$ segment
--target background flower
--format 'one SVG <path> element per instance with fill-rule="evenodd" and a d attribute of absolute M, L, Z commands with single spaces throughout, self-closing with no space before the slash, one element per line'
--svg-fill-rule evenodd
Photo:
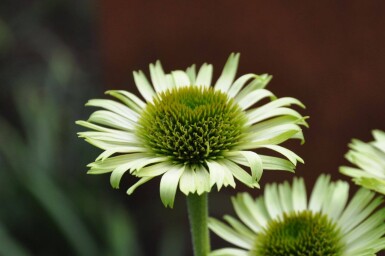
<path fill-rule="evenodd" d="M 225 248 L 214 251 L 209 255 L 216 256 L 234 255 L 232 256 L 269 255 L 281 256 L 288 255 L 361 255 L 372 255 L 385 248 L 385 242 L 382 237 L 385 233 L 385 209 L 374 211 L 382 202 L 381 197 L 374 197 L 375 194 L 365 189 L 359 190 L 348 204 L 349 188 L 348 183 L 341 181 L 331 182 L 329 176 L 323 175 L 318 178 L 308 202 L 303 178 L 295 179 L 291 187 L 287 181 L 278 185 L 274 183 L 266 186 L 263 196 L 254 199 L 247 193 L 240 194 L 232 198 L 234 209 L 241 221 L 227 215 L 224 218 L 228 225 L 211 217 L 209 225 L 212 231 L 227 241 L 241 248 Z"/>
<path fill-rule="evenodd" d="M 340 172 L 348 176 L 352 177 L 354 182 L 358 185 L 362 186 L 385 195 L 385 132 L 378 130 L 373 130 L 372 133 L 375 140 L 371 142 L 366 143 L 356 139 L 353 139 L 349 145 L 350 149 L 345 156 L 350 162 L 358 167 L 358 168 L 344 166 L 340 167 Z"/>
<path fill-rule="evenodd" d="M 97 174 L 111 172 L 111 185 L 117 189 L 123 174 L 127 171 L 141 179 L 128 190 L 129 195 L 139 186 L 157 176 L 162 175 L 160 186 L 160 194 L 163 203 L 172 207 L 178 185 L 183 194 L 209 192 L 212 186 L 216 185 L 218 190 L 223 186 L 236 186 L 234 178 L 252 188 L 259 187 L 258 182 L 264 169 L 293 171 L 297 161 L 303 162 L 299 156 L 278 144 L 292 138 L 303 140 L 301 125 L 307 125 L 304 117 L 288 106 L 293 105 L 304 106 L 294 98 L 277 98 L 269 91 L 264 88 L 270 80 L 272 76 L 249 74 L 243 75 L 234 81 L 240 54 L 231 54 L 218 80 L 211 86 L 213 67 L 209 64 L 204 63 L 196 73 L 194 64 L 185 71 L 177 70 L 166 75 L 159 61 L 150 65 L 151 85 L 142 71 L 134 72 L 135 83 L 146 103 L 133 94 L 126 91 L 110 91 L 106 93 L 119 99 L 122 103 L 102 99 L 90 100 L 86 105 L 105 108 L 93 113 L 87 121 L 77 121 L 78 124 L 94 130 L 78 133 L 88 142 L 104 150 L 94 163 L 89 164 L 89 174 Z M 260 148 L 269 149 L 283 155 L 286 159 L 259 154 L 250 150 Z M 251 173 L 246 172 L 239 165 L 250 167 Z M 257 103 L 261 106 L 255 108 L 250 108 Z"/>

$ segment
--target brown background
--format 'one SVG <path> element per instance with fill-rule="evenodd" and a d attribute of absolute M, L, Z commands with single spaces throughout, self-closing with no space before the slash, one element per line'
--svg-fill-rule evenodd
<path fill-rule="evenodd" d="M 103 0 L 100 7 L 101 43 L 103 72 L 106 89 L 119 88 L 135 91 L 131 70 L 143 69 L 148 75 L 148 64 L 160 58 L 166 70 L 184 68 L 193 63 L 200 65 L 204 62 L 213 63 L 217 78 L 230 52 L 234 51 L 242 53 L 238 75 L 246 73 L 271 73 L 274 77 L 268 88 L 280 97 L 290 96 L 300 99 L 308 108 L 300 112 L 309 117 L 310 128 L 305 130 L 306 143 L 301 147 L 297 142 L 289 145 L 304 158 L 306 164 L 298 166 L 296 175 L 305 177 L 309 187 L 321 172 L 330 173 L 333 178 L 340 178 L 337 167 L 348 162 L 342 157 L 347 151 L 347 145 L 351 138 L 359 138 L 365 141 L 372 140 L 371 130 L 375 128 L 385 130 L 384 108 L 385 64 L 385 1 L 289 1 L 180 1 Z M 280 172 L 265 172 L 263 182 L 276 180 L 291 179 L 293 175 Z M 147 200 L 157 198 L 157 185 L 154 181 L 154 188 Z M 153 230 L 148 237 L 149 243 L 156 240 L 157 232 Z M 160 206 L 159 216 L 174 214 Z M 221 215 L 226 207 L 220 210 L 212 209 L 213 214 Z M 183 202 L 178 202 L 176 207 L 183 208 Z M 128 200 L 130 204 L 135 204 L 137 199 Z M 229 190 L 228 195 L 234 194 Z"/>

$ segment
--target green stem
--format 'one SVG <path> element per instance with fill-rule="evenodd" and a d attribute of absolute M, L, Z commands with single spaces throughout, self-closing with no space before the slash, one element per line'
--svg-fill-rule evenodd
<path fill-rule="evenodd" d="M 200 195 L 195 194 L 191 194 L 187 196 L 187 202 L 188 212 L 193 244 L 194 256 L 207 256 L 210 251 L 210 243 L 208 225 L 208 200 L 207 193 Z"/>

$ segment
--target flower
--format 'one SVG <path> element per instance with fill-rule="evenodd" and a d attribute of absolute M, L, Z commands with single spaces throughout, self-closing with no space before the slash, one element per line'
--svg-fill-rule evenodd
<path fill-rule="evenodd" d="M 240 194 L 232 198 L 234 209 L 241 221 L 228 215 L 223 218 L 229 223 L 227 224 L 212 218 L 208 221 L 210 229 L 220 237 L 243 249 L 231 248 L 226 248 L 213 251 L 209 256 L 249 256 L 253 255 L 264 256 L 285 256 L 289 255 L 302 256 L 326 256 L 330 255 L 353 256 L 375 255 L 375 253 L 385 248 L 385 241 L 382 237 L 385 233 L 385 209 L 375 210 L 382 203 L 382 197 L 375 197 L 375 193 L 362 188 L 356 193 L 348 205 L 349 187 L 348 183 L 343 181 L 331 182 L 330 176 L 322 175 L 318 178 L 311 195 L 308 203 L 303 178 L 295 179 L 291 187 L 287 181 L 278 185 L 274 183 L 265 187 L 264 196 L 254 199 L 247 193 Z"/>
<path fill-rule="evenodd" d="M 340 168 L 340 172 L 353 178 L 353 180 L 356 184 L 375 191 L 382 194 L 385 194 L 385 132 L 378 130 L 373 130 L 372 133 L 376 141 L 365 143 L 354 138 L 349 145 L 350 149 L 345 156 L 350 162 L 359 167 L 357 168 L 342 166 Z"/>
<path fill-rule="evenodd" d="M 223 186 L 236 187 L 234 178 L 252 188 L 259 187 L 258 181 L 261 177 L 263 169 L 269 169 L 293 171 L 297 162 L 303 162 L 299 156 L 278 144 L 292 138 L 303 140 L 303 134 L 300 126 L 307 126 L 305 118 L 288 106 L 293 105 L 304 107 L 297 99 L 287 97 L 278 99 L 269 91 L 264 88 L 271 79 L 269 75 L 245 74 L 234 81 L 240 54 L 231 54 L 218 80 L 211 86 L 213 67 L 209 64 L 204 63 L 196 74 L 194 64 L 185 71 L 179 70 L 166 74 L 159 61 L 150 65 L 151 85 L 142 71 L 133 72 L 136 85 L 145 102 L 133 94 L 124 90 L 107 91 L 106 93 L 118 99 L 122 103 L 105 99 L 92 99 L 85 105 L 104 108 L 93 113 L 87 121 L 76 121 L 80 125 L 93 130 L 77 133 L 91 144 L 104 150 L 94 162 L 88 165 L 90 174 L 111 173 L 110 182 L 113 187 L 117 189 L 124 173 L 128 171 L 140 179 L 127 190 L 130 195 L 137 187 L 158 176 L 162 176 L 160 183 L 160 197 L 165 206 L 173 206 L 175 196 L 178 186 L 184 194 L 195 193 L 199 195 L 209 191 L 215 184 L 219 190 Z M 250 150 L 264 148 L 278 152 L 288 159 L 258 154 Z M 245 171 L 239 165 L 250 167 L 250 172 Z M 261 106 L 250 108 L 257 103 Z"/>

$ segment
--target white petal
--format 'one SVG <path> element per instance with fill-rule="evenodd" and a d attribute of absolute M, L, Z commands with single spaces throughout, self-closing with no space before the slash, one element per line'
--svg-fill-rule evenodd
<path fill-rule="evenodd" d="M 205 192 L 209 192 L 211 188 L 210 183 L 210 176 L 208 172 L 205 167 L 198 165 L 195 170 L 195 182 L 197 189 L 197 194 L 200 195 L 204 193 Z"/>
<path fill-rule="evenodd" d="M 229 57 L 224 67 L 221 75 L 214 86 L 215 90 L 219 90 L 223 92 L 227 92 L 232 84 L 234 80 L 236 73 L 238 65 L 240 54 L 238 53 L 236 54 L 232 53 Z"/>
<path fill-rule="evenodd" d="M 282 216 L 282 212 L 283 212 L 282 208 L 280 204 L 280 200 L 278 192 L 278 188 L 276 183 L 271 183 L 273 184 L 268 184 L 265 186 L 264 195 L 265 205 L 272 220 L 273 219 L 277 219 L 277 218 Z"/>
<path fill-rule="evenodd" d="M 313 212 L 320 212 L 323 204 L 324 204 L 326 196 L 326 191 L 330 190 L 329 189 L 330 183 L 330 176 L 326 175 L 321 175 L 317 180 L 313 188 L 310 199 L 309 204 L 309 209 Z"/>
<path fill-rule="evenodd" d="M 141 185 L 152 179 L 154 177 L 144 177 L 142 178 L 128 189 L 127 192 L 128 195 L 131 195 L 136 189 L 137 188 Z"/>
<path fill-rule="evenodd" d="M 198 73 L 195 83 L 195 85 L 199 86 L 203 86 L 207 87 L 211 85 L 212 76 L 213 70 L 213 66 L 210 64 L 204 63 L 201 67 Z"/>
<path fill-rule="evenodd" d="M 216 250 L 210 252 L 208 256 L 249 256 L 249 252 L 244 250 L 233 248 L 224 248 Z"/>
<path fill-rule="evenodd" d="M 142 71 L 135 72 L 134 70 L 133 74 L 135 83 L 140 93 L 147 102 L 152 102 L 153 100 L 152 101 L 153 98 L 156 94 L 154 90 L 148 81 L 146 77 Z"/>
<path fill-rule="evenodd" d="M 222 186 L 224 182 L 225 176 L 225 174 L 222 169 L 222 166 L 220 165 L 215 161 L 213 161 L 207 160 L 206 162 L 209 170 L 210 176 L 210 187 L 212 187 L 215 183 L 217 186 L 218 192 Z"/>
<path fill-rule="evenodd" d="M 256 80 L 254 79 L 258 78 L 258 75 L 252 74 L 245 74 L 247 75 L 243 75 L 236 80 L 230 88 L 228 92 L 226 93 L 232 98 L 234 98 L 242 88 L 245 84 L 245 83 L 251 79 Z"/>
<path fill-rule="evenodd" d="M 293 207 L 296 212 L 298 211 L 302 211 L 307 209 L 307 197 L 306 188 L 304 182 L 305 181 L 301 178 L 297 179 L 298 178 L 294 178 L 292 188 L 292 197 Z"/>
<path fill-rule="evenodd" d="M 260 90 L 256 90 L 241 98 L 237 97 L 235 99 L 238 103 L 242 110 L 244 110 L 248 108 L 258 102 L 268 97 L 270 98 L 270 100 L 276 99 L 276 97 L 270 91 L 263 89 L 258 89 Z"/>
<path fill-rule="evenodd" d="M 273 77 L 267 74 L 261 74 L 263 75 L 259 75 L 240 91 L 237 95 L 237 97 L 241 98 L 255 90 L 262 89 L 269 83 L 272 78 Z"/>
<path fill-rule="evenodd" d="M 189 67 L 186 69 L 186 73 L 188 76 L 191 83 L 192 84 L 197 84 L 195 83 L 196 79 L 196 67 L 194 63 L 193 65 Z"/>
<path fill-rule="evenodd" d="M 160 61 L 156 61 L 156 63 L 154 64 L 150 64 L 150 74 L 152 83 L 157 93 L 165 91 L 168 89 L 172 88 L 173 86 L 172 84 L 168 84 L 167 81 L 166 76 L 161 65 Z"/>
<path fill-rule="evenodd" d="M 209 223 L 208 221 L 209 228 L 219 236 L 225 240 L 229 242 L 242 248 L 247 249 L 251 247 L 253 245 L 246 241 L 250 240 L 248 238 L 244 239 L 244 237 L 233 229 L 224 223 L 213 218 L 209 218 Z"/>
<path fill-rule="evenodd" d="M 169 206 L 172 208 L 173 206 L 176 192 L 180 178 L 184 171 L 185 166 L 177 165 L 175 167 L 168 171 L 162 176 L 160 184 L 160 194 L 161 200 L 166 207 Z"/>
<path fill-rule="evenodd" d="M 111 95 L 119 99 L 127 105 L 131 107 L 134 111 L 139 112 L 146 107 L 146 103 L 144 102 L 134 94 L 123 90 L 109 90 L 111 91 L 106 91 L 106 95 L 107 94 Z"/>
<path fill-rule="evenodd" d="M 112 112 L 104 110 L 100 110 L 93 112 L 87 121 L 103 125 L 125 131 L 131 131 L 135 130 L 136 126 L 136 125 L 135 121 L 133 121 Z"/>
<path fill-rule="evenodd" d="M 268 148 L 282 154 L 283 155 L 288 159 L 295 165 L 297 164 L 297 161 L 304 163 L 303 159 L 298 156 L 298 155 L 291 151 L 281 146 L 277 145 L 262 145 L 261 148 Z"/>
<path fill-rule="evenodd" d="M 196 192 L 195 175 L 194 170 L 193 170 L 190 168 L 186 168 L 181 177 L 180 178 L 179 187 L 182 192 L 186 195 L 190 194 L 188 193 L 192 193 Z"/>
<path fill-rule="evenodd" d="M 91 106 L 100 107 L 106 109 L 119 115 L 123 117 L 131 120 L 135 122 L 139 119 L 139 114 L 122 104 L 112 100 L 100 99 L 93 99 L 88 101 L 85 105 L 87 106 Z"/>
<path fill-rule="evenodd" d="M 187 74 L 183 71 L 178 70 L 176 71 L 172 71 L 172 76 L 174 83 L 176 86 L 177 87 L 186 86 L 191 85 L 191 83 L 189 78 Z"/>

